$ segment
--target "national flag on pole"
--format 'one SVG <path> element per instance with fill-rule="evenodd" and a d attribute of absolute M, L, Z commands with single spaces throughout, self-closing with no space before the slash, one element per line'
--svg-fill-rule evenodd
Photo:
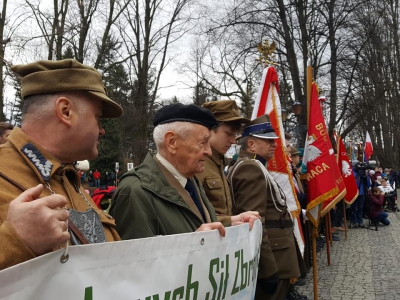
<path fill-rule="evenodd" d="M 303 160 L 307 167 L 307 217 L 317 228 L 320 215 L 320 207 L 323 202 L 327 200 L 336 203 L 338 199 L 342 199 L 345 192 L 340 186 L 340 175 L 334 154 L 320 106 L 318 100 L 318 96 L 316 83 L 312 83 L 311 88 L 311 94 L 309 106 L 308 123 L 308 133 Z"/>
<path fill-rule="evenodd" d="M 267 169 L 282 189 L 286 197 L 288 209 L 292 216 L 295 224 L 294 231 L 301 252 L 304 253 L 304 239 L 301 227 L 299 216 L 301 208 L 296 195 L 296 189 L 293 180 L 292 171 L 289 162 L 287 158 L 284 131 L 281 115 L 281 105 L 278 92 L 279 90 L 278 76 L 274 67 L 269 67 L 264 69 L 261 83 L 258 92 L 251 119 L 255 119 L 263 115 L 267 115 L 269 117 L 271 124 L 279 138 L 276 140 L 277 144 L 274 157 L 268 161 Z"/>
<path fill-rule="evenodd" d="M 342 175 L 344 183 L 346 187 L 346 194 L 344 197 L 346 204 L 350 205 L 355 201 L 358 196 L 358 189 L 355 178 L 353 174 L 352 165 L 349 159 L 343 140 L 339 134 L 336 138 L 337 148 L 337 159 L 338 165 Z"/>
<path fill-rule="evenodd" d="M 365 150 L 365 157 L 367 162 L 368 162 L 373 154 L 373 148 L 370 136 L 367 130 L 366 134 L 365 147 L 364 152 Z"/>
<path fill-rule="evenodd" d="M 336 179 L 336 183 L 339 189 L 339 194 L 331 197 L 323 202 L 321 213 L 321 216 L 323 216 L 331 210 L 340 200 L 344 198 L 347 192 L 345 183 L 342 175 L 341 168 L 338 164 L 338 147 L 336 147 L 337 152 L 336 156 L 337 157 L 333 156 L 334 162 L 334 167 L 332 167 L 332 170 L 334 174 L 334 178 Z M 334 132 L 334 136 L 336 140 L 336 132 Z M 332 146 L 329 138 L 329 143 L 332 149 Z"/>

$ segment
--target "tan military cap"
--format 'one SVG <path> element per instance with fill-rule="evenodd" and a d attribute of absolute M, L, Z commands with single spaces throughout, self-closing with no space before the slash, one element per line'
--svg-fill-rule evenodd
<path fill-rule="evenodd" d="M 55 61 L 44 60 L 24 65 L 18 65 L 12 66 L 12 70 L 21 77 L 22 90 L 21 93 L 24 100 L 27 96 L 66 91 L 85 91 L 99 99 L 103 102 L 103 112 L 102 117 L 107 118 L 113 118 L 120 117 L 123 113 L 121 106 L 108 97 L 100 73 L 94 68 L 80 63 L 73 59 L 67 59 L 63 60 Z"/>
<path fill-rule="evenodd" d="M 261 116 L 256 118 L 256 119 L 251 120 L 250 125 L 262 124 L 263 123 L 270 122 L 270 120 L 268 116 L 269 115 L 263 114 L 265 115 L 261 115 Z"/>
<path fill-rule="evenodd" d="M 291 156 L 298 155 L 300 155 L 300 151 L 296 148 L 293 146 L 289 146 L 289 149 Z"/>
<path fill-rule="evenodd" d="M 240 116 L 240 113 L 237 105 L 235 101 L 233 100 L 221 100 L 219 101 L 213 101 L 204 103 L 202 107 L 203 107 L 211 111 L 218 122 L 220 122 L 241 121 L 242 123 L 246 123 L 250 122 L 250 120 L 246 118 Z"/>

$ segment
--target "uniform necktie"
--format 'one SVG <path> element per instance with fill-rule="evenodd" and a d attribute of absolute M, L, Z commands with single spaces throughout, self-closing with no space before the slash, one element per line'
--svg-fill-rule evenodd
<path fill-rule="evenodd" d="M 191 179 L 187 179 L 187 184 L 186 182 L 185 188 L 188 192 L 202 216 L 204 221 L 206 220 L 203 208 L 201 204 L 201 202 L 197 193 L 197 191 L 193 182 Z"/>

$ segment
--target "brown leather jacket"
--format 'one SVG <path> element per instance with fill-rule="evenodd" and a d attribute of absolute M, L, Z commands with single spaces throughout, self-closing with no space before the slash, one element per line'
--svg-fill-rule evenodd
<path fill-rule="evenodd" d="M 7 143 L 0 146 L 0 172 L 17 183 L 22 187 L 26 189 L 36 186 L 40 183 L 44 184 L 48 182 L 51 188 L 55 193 L 63 195 L 68 199 L 67 207 L 72 208 L 78 211 L 86 211 L 91 207 L 95 209 L 100 217 L 104 227 L 107 241 L 113 241 L 120 240 L 119 236 L 116 231 L 114 219 L 98 209 L 88 194 L 86 198 L 90 203 L 90 205 L 84 200 L 78 190 L 82 193 L 86 193 L 80 185 L 79 176 L 72 164 L 62 165 L 56 158 L 39 146 L 31 143 L 21 129 L 15 128 L 12 132 Z M 18 196 L 22 192 L 21 188 L 0 176 L 0 270 L 36 257 L 32 252 L 19 237 L 11 225 L 6 220 L 9 203 Z M 40 197 L 49 196 L 51 193 L 49 189 L 45 188 Z M 41 153 L 29 152 L 29 149 L 35 149 Z M 29 159 L 28 151 L 32 158 Z M 48 176 L 50 180 L 44 180 Z"/>

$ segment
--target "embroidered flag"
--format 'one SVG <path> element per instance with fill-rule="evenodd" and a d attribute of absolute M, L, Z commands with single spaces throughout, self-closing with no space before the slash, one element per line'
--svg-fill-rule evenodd
<path fill-rule="evenodd" d="M 338 147 L 337 156 L 338 165 L 342 175 L 344 183 L 346 187 L 346 194 L 344 198 L 345 202 L 349 205 L 353 203 L 358 196 L 358 190 L 355 178 L 353 174 L 352 166 L 348 157 L 345 146 L 343 140 L 340 135 L 337 135 L 336 142 Z"/>
<path fill-rule="evenodd" d="M 332 169 L 334 173 L 334 178 L 336 178 L 336 182 L 339 189 L 339 194 L 338 196 L 334 196 L 323 202 L 321 214 L 321 216 L 323 216 L 331 210 L 340 200 L 344 198 L 347 192 L 345 183 L 342 174 L 340 165 L 338 163 L 338 153 L 339 149 L 337 144 L 336 151 L 337 149 L 334 163 L 335 165 Z M 334 132 L 335 141 L 337 139 L 336 132 Z M 351 171 L 351 166 L 350 169 Z"/>
<path fill-rule="evenodd" d="M 345 192 L 344 185 L 340 185 L 341 178 L 336 161 L 325 123 L 319 103 L 316 82 L 311 85 L 311 93 L 308 118 L 308 134 L 303 158 L 303 162 L 307 167 L 307 174 L 306 178 L 308 183 L 307 186 L 307 216 L 316 228 L 318 226 L 321 204 L 328 199 L 328 203 L 337 203 L 343 196 Z"/>
<path fill-rule="evenodd" d="M 273 157 L 268 161 L 267 168 L 269 172 L 282 189 L 285 194 L 287 202 L 288 210 L 291 214 L 295 225 L 294 232 L 301 252 L 304 253 L 304 237 L 298 220 L 301 208 L 296 195 L 296 190 L 293 179 L 291 167 L 287 157 L 283 126 L 281 114 L 281 105 L 278 92 L 279 90 L 278 76 L 274 67 L 269 67 L 263 70 L 263 75 L 255 103 L 251 119 L 256 119 L 256 118 L 266 114 L 269 118 L 272 126 L 279 139 L 276 140 L 277 146 Z"/>
<path fill-rule="evenodd" d="M 368 162 L 373 154 L 373 148 L 370 136 L 367 130 L 366 134 L 365 147 L 365 158 L 367 162 Z"/>

